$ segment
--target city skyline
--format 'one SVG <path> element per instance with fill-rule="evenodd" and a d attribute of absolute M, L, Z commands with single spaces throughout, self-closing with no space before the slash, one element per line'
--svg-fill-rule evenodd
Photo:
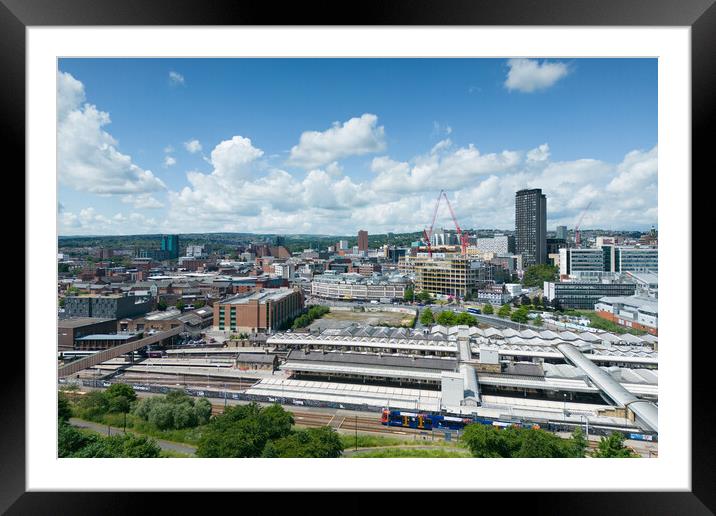
<path fill-rule="evenodd" d="M 531 60 L 483 59 L 248 60 L 128 59 L 95 60 L 61 59 L 58 74 L 58 228 L 61 236 L 236 232 L 245 233 L 348 235 L 364 228 L 370 234 L 416 232 L 427 226 L 438 190 L 446 189 L 463 228 L 514 228 L 514 193 L 523 188 L 541 188 L 548 199 L 547 230 L 563 224 L 572 229 L 583 209 L 592 203 L 581 228 L 646 231 L 657 224 L 656 60 L 610 59 Z M 435 227 L 452 227 L 448 213 L 440 213 Z M 390 82 L 378 82 L 389 71 Z"/>

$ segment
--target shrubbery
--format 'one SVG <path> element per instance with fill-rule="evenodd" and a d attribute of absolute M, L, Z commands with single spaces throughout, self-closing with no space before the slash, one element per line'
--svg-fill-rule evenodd
<path fill-rule="evenodd" d="M 311 324 L 314 320 L 319 318 L 328 313 L 329 313 L 330 309 L 328 306 L 320 305 L 314 305 L 309 308 L 307 312 L 295 318 L 293 322 L 292 328 L 297 329 L 305 327 Z"/>
<path fill-rule="evenodd" d="M 549 432 L 539 429 L 526 429 L 519 427 L 509 427 L 505 429 L 481 424 L 473 424 L 467 426 L 461 439 L 468 447 L 474 457 L 489 458 L 505 458 L 516 457 L 527 458 L 584 457 L 586 444 L 580 429 L 575 430 L 572 439 L 563 439 Z"/>
<path fill-rule="evenodd" d="M 277 404 L 262 408 L 254 403 L 246 405 L 240 405 L 227 408 L 225 412 L 212 418 L 202 434 L 197 451 L 197 456 L 204 457 L 338 457 L 342 453 L 343 447 L 341 439 L 335 431 L 328 427 L 305 430 L 292 430 L 293 416 Z"/>
<path fill-rule="evenodd" d="M 64 421 L 60 421 L 58 432 L 58 457 L 63 458 L 69 457 L 78 458 L 117 458 L 121 457 L 132 458 L 150 458 L 159 457 L 161 450 L 155 441 L 144 436 L 136 436 L 132 434 L 115 435 L 110 437 L 105 437 L 98 435 L 82 433 Z"/>
<path fill-rule="evenodd" d="M 134 415 L 152 424 L 161 430 L 189 428 L 208 423 L 211 413 L 211 405 L 209 401 L 203 398 L 195 399 L 180 391 L 174 391 L 162 397 L 153 397 L 145 398 L 137 403 L 133 411 Z"/>

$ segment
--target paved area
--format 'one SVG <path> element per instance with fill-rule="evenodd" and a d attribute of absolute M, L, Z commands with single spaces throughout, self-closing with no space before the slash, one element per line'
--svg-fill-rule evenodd
<path fill-rule="evenodd" d="M 105 436 L 110 435 L 120 435 L 124 433 L 123 429 L 87 421 L 71 417 L 70 422 L 74 427 L 89 429 Z M 196 453 L 196 447 L 190 445 L 163 440 L 150 437 L 156 441 L 158 446 L 163 450 L 171 451 L 192 456 Z M 128 433 L 132 433 L 136 435 L 143 435 L 138 433 L 127 430 Z"/>

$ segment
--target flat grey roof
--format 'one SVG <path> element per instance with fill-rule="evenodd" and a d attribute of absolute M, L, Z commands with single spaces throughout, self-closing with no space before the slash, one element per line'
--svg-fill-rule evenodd
<path fill-rule="evenodd" d="M 103 323 L 111 321 L 116 321 L 116 319 L 108 318 L 77 317 L 77 318 L 60 319 L 58 322 L 58 328 L 68 329 L 80 327 L 90 325 Z"/>
<path fill-rule="evenodd" d="M 137 334 L 134 333 L 130 334 L 96 334 L 84 336 L 80 338 L 74 339 L 79 341 L 100 340 L 126 340 L 137 336 Z"/>
<path fill-rule="evenodd" d="M 219 304 L 244 304 L 257 299 L 261 303 L 268 301 L 276 301 L 282 299 L 295 292 L 293 289 L 285 288 L 281 288 L 279 289 L 265 289 L 262 291 L 256 292 L 246 295 L 239 295 L 219 302 Z"/>
<path fill-rule="evenodd" d="M 454 359 L 447 359 L 386 355 L 355 353 L 327 352 L 326 353 L 313 351 L 307 352 L 300 350 L 292 350 L 287 357 L 286 361 L 303 362 L 316 362 L 336 364 L 357 364 L 369 366 L 397 367 L 408 368 L 427 369 L 451 371 L 456 369 L 458 362 Z"/>

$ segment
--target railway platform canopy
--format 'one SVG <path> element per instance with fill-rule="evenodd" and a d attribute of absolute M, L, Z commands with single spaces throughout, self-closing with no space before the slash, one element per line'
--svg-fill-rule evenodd
<path fill-rule="evenodd" d="M 440 392 L 433 390 L 354 384 L 299 380 L 283 380 L 272 378 L 263 380 L 247 390 L 247 394 L 277 398 L 288 398 L 326 403 L 333 403 L 337 405 L 365 405 L 371 407 L 386 407 L 406 410 L 439 411 L 439 404 Z"/>
<path fill-rule="evenodd" d="M 640 399 L 630 392 L 605 371 L 589 360 L 572 345 L 568 343 L 562 343 L 556 347 L 562 352 L 567 360 L 584 371 L 592 382 L 619 407 L 627 408 L 633 412 L 639 422 L 651 431 L 658 432 L 658 408 L 654 403 Z"/>

